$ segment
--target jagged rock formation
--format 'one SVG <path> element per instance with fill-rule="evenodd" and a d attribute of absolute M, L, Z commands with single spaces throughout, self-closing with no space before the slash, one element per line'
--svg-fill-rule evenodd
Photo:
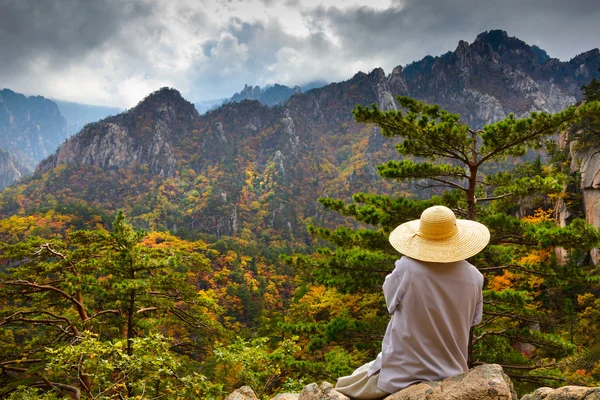
<path fill-rule="evenodd" d="M 277 84 L 262 88 L 258 86 L 253 87 L 246 84 L 243 90 L 234 94 L 231 98 L 223 98 L 219 99 L 195 102 L 194 105 L 200 114 L 204 114 L 209 111 L 213 110 L 224 104 L 235 102 L 240 102 L 246 100 L 256 100 L 265 105 L 270 106 L 274 106 L 283 104 L 292 96 L 297 93 L 303 93 L 313 89 L 325 86 L 327 83 L 323 81 L 313 81 L 300 87 L 298 86 L 291 88 L 287 86 Z"/>
<path fill-rule="evenodd" d="M 518 116 L 524 116 L 531 111 L 540 110 L 553 113 L 559 111 L 581 99 L 580 87 L 591 80 L 600 65 L 600 51 L 595 49 L 577 56 L 567 63 L 551 58 L 542 50 L 534 46 L 530 46 L 516 38 L 508 36 L 506 32 L 497 30 L 481 33 L 471 45 L 464 41 L 460 41 L 456 50 L 435 58 L 429 56 L 406 67 L 404 73 L 409 93 L 413 97 L 431 103 L 435 103 L 451 111 L 460 113 L 464 120 L 472 126 L 477 127 L 505 118 L 511 112 Z"/>
<path fill-rule="evenodd" d="M 256 100 L 266 105 L 271 106 L 281 104 L 290 98 L 293 94 L 302 92 L 301 88 L 297 86 L 291 88 L 284 85 L 275 84 L 275 85 L 264 88 L 260 88 L 259 86 L 254 86 L 254 87 L 246 85 L 242 91 L 234 94 L 230 100 L 230 102 L 239 102 L 245 100 Z"/>
<path fill-rule="evenodd" d="M 32 171 L 32 170 L 15 159 L 15 157 L 7 151 L 0 149 L 0 190 L 12 184 L 12 183 L 26 175 L 29 175 Z"/>
<path fill-rule="evenodd" d="M 7 150 L 23 164 L 32 169 L 38 161 L 53 153 L 56 149 L 68 136 L 66 120 L 61 115 L 57 105 L 52 101 L 40 96 L 27 97 L 4 88 L 0 93 L 0 148 Z"/>
<path fill-rule="evenodd" d="M 351 112 L 357 104 L 376 104 L 383 110 L 396 109 L 395 95 L 408 95 L 424 101 L 437 102 L 452 111 L 460 112 L 464 120 L 475 127 L 494 121 L 514 112 L 521 115 L 532 110 L 556 111 L 579 98 L 579 88 L 600 67 L 600 53 L 595 49 L 566 63 L 551 59 L 543 52 L 499 31 L 482 33 L 471 45 L 461 42 L 455 52 L 438 57 L 428 57 L 405 68 L 397 67 L 388 75 L 379 67 L 368 74 L 360 72 L 347 81 L 332 84 L 290 97 L 282 106 L 268 107 L 256 101 L 231 102 L 202 116 L 174 90 L 164 89 L 153 94 L 127 112 L 90 125 L 63 145 L 56 154 L 39 164 L 36 179 L 47 179 L 41 175 L 64 163 L 71 169 L 54 177 L 59 183 L 46 183 L 61 201 L 61 188 L 65 188 L 65 202 L 78 195 L 81 200 L 128 211 L 134 218 L 159 215 L 162 220 L 153 222 L 170 229 L 187 229 L 221 236 L 238 234 L 292 237 L 305 234 L 305 219 L 328 222 L 316 198 L 329 195 L 343 198 L 360 190 L 396 194 L 411 187 L 379 179 L 375 166 L 398 156 L 393 141 L 380 135 L 376 127 L 355 124 Z M 137 181 L 127 169 L 136 165 L 147 165 Z M 78 183 L 72 175 L 76 167 L 81 180 L 94 182 L 94 186 Z M 168 189 L 158 180 L 170 178 Z M 157 207 L 170 212 L 154 212 Z M 41 197 L 32 204 L 43 204 Z"/>

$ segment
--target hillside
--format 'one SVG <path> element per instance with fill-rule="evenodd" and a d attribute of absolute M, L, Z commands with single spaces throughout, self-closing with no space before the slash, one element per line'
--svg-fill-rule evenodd
<path fill-rule="evenodd" d="M 398 66 L 387 76 L 382 69 L 356 74 L 352 79 L 294 95 L 281 106 L 267 107 L 254 100 L 227 104 L 202 116 L 175 90 L 165 88 L 150 95 L 128 112 L 89 125 L 38 166 L 35 176 L 26 183 L 3 193 L 3 213 L 28 212 L 55 204 L 80 204 L 109 213 L 122 208 L 141 226 L 169 229 L 187 234 L 202 232 L 219 236 L 228 235 L 285 239 L 306 238 L 304 224 L 310 220 L 322 222 L 324 215 L 316 199 L 320 196 L 346 197 L 355 192 L 368 191 L 402 194 L 412 188 L 388 183 L 378 178 L 375 166 L 385 160 L 397 156 L 392 142 L 382 137 L 375 127 L 356 124 L 350 114 L 356 105 L 376 103 L 381 109 L 396 109 L 395 95 L 408 95 L 461 113 L 463 121 L 477 127 L 500 119 L 512 112 L 521 115 L 534 110 L 557 111 L 580 98 L 579 86 L 592 78 L 600 65 L 600 53 L 596 49 L 565 62 L 549 58 L 544 52 L 500 31 L 482 33 L 471 45 L 461 41 L 456 50 L 439 57 L 428 57 L 405 68 Z"/>

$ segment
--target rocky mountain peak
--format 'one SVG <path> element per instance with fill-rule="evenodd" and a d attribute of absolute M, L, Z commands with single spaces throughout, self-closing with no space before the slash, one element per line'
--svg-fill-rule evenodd
<path fill-rule="evenodd" d="M 154 112 L 158 112 L 170 110 L 178 110 L 184 113 L 198 116 L 197 112 L 193 104 L 184 99 L 180 93 L 180 92 L 173 88 L 163 87 L 147 96 L 132 109 L 128 113 L 138 114 L 150 111 Z"/>
<path fill-rule="evenodd" d="M 176 164 L 174 146 L 193 130 L 193 126 L 200 118 L 195 106 L 183 98 L 177 90 L 164 87 L 150 94 L 133 108 L 125 112 L 88 125 L 79 133 L 62 144 L 56 153 L 41 162 L 36 169 L 36 173 L 47 171 L 61 164 L 95 165 L 105 169 L 126 167 L 136 164 L 148 165 L 150 173 L 163 176 L 174 176 Z"/>

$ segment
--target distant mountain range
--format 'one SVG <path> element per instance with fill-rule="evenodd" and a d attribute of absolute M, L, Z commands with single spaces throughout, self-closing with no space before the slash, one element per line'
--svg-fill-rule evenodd
<path fill-rule="evenodd" d="M 98 121 L 112 115 L 118 114 L 124 111 L 122 108 L 114 107 L 97 106 L 58 100 L 53 100 L 57 105 L 62 115 L 67 120 L 67 129 L 69 137 L 79 132 L 86 124 Z"/>
<path fill-rule="evenodd" d="M 87 208 L 88 212 L 110 213 L 117 209 L 124 209 L 138 226 L 173 230 L 190 235 L 200 232 L 217 236 L 232 235 L 290 238 L 304 237 L 306 221 L 323 221 L 327 219 L 316 199 L 320 196 L 346 197 L 357 191 L 371 191 L 392 194 L 406 193 L 411 187 L 379 179 L 375 166 L 387 159 L 399 157 L 392 141 L 380 135 L 377 128 L 355 123 L 350 112 L 358 104 L 376 104 L 383 110 L 397 109 L 395 95 L 407 95 L 461 113 L 462 119 L 475 128 L 496 121 L 512 112 L 521 117 L 534 110 L 556 112 L 581 98 L 580 87 L 599 75 L 600 52 L 597 48 L 564 62 L 548 57 L 546 53 L 500 31 L 481 33 L 472 44 L 461 41 L 455 51 L 436 57 L 427 57 L 406 67 L 398 66 L 387 76 L 381 68 L 367 74 L 359 72 L 350 80 L 292 95 L 279 107 L 270 107 L 253 100 L 227 103 L 203 116 L 174 89 L 165 88 L 149 95 L 131 110 L 89 125 L 59 147 L 57 152 L 40 163 L 34 175 L 19 186 L 5 190 L 2 215 L 60 206 L 64 210 Z M 254 88 L 245 87 L 248 94 L 254 93 Z M 45 193 L 53 194 L 50 202 Z"/>
<path fill-rule="evenodd" d="M 303 93 L 313 89 L 325 86 L 328 83 L 324 81 L 314 81 L 302 86 L 296 86 L 292 88 L 284 85 L 276 84 L 262 88 L 258 86 L 253 87 L 246 84 L 243 90 L 234 94 L 231 98 L 225 98 L 193 103 L 200 114 L 204 114 L 209 111 L 213 110 L 224 104 L 235 102 L 240 102 L 244 100 L 256 100 L 268 106 L 281 105 L 291 97 L 294 93 Z"/>

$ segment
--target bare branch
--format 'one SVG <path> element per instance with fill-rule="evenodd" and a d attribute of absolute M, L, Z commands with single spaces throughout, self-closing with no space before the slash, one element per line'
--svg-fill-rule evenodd
<path fill-rule="evenodd" d="M 490 197 L 481 198 L 477 198 L 476 201 L 476 202 L 480 202 L 497 200 L 508 197 L 513 196 L 513 193 L 506 193 L 506 194 Z"/>

